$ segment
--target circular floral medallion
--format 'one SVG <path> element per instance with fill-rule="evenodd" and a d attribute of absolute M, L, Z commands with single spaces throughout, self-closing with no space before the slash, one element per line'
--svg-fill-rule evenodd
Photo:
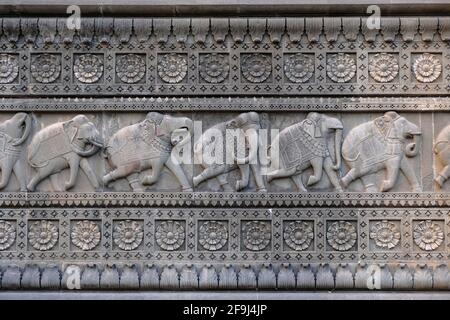
<path fill-rule="evenodd" d="M 270 60 L 269 56 L 262 54 L 251 54 L 244 56 L 241 66 L 241 71 L 244 78 L 248 81 L 252 83 L 259 83 L 263 82 L 267 80 L 271 74 L 272 70 L 271 60 Z"/>
<path fill-rule="evenodd" d="M 223 248 L 227 242 L 228 238 L 228 232 L 226 223 L 219 221 L 207 221 L 203 222 L 199 228 L 199 244 L 207 250 L 212 251 L 219 250 Z"/>
<path fill-rule="evenodd" d="M 78 81 L 85 83 L 95 83 L 100 79 L 103 74 L 103 63 L 101 59 L 98 55 L 88 54 L 84 54 L 79 56 L 75 59 L 74 68 L 74 74 Z"/>
<path fill-rule="evenodd" d="M 134 54 L 128 54 L 119 57 L 116 66 L 116 73 L 118 77 L 122 82 L 129 83 L 136 83 L 143 79 L 145 72 L 145 68 L 146 68 L 144 59 L 142 56 Z"/>
<path fill-rule="evenodd" d="M 442 69 L 442 65 L 439 59 L 435 55 L 427 53 L 424 53 L 415 60 L 413 64 L 413 71 L 415 76 L 418 81 L 426 83 L 432 82 L 436 80 L 440 76 Z"/>
<path fill-rule="evenodd" d="M 114 243 L 121 249 L 128 251 L 136 249 L 142 243 L 144 234 L 142 225 L 138 221 L 130 220 L 126 220 L 118 222 L 114 227 L 113 234 Z"/>
<path fill-rule="evenodd" d="M 327 66 L 326 68 L 328 77 L 334 82 L 343 83 L 350 81 L 356 74 L 356 61 L 351 55 L 343 53 L 338 53 L 336 54 L 332 54 L 328 57 Z"/>
<path fill-rule="evenodd" d="M 413 239 L 417 246 L 423 250 L 427 251 L 431 251 L 436 249 L 443 243 L 444 239 L 444 233 L 442 229 L 438 224 L 432 221 L 428 220 L 427 221 L 423 221 L 415 225 L 413 232 Z"/>
<path fill-rule="evenodd" d="M 369 62 L 369 73 L 372 78 L 378 82 L 383 83 L 389 82 L 395 79 L 399 72 L 399 65 L 395 56 L 391 54 L 387 53 L 379 53 L 372 56 Z"/>
<path fill-rule="evenodd" d="M 158 65 L 158 74 L 163 81 L 167 83 L 178 83 L 182 81 L 186 77 L 188 69 L 187 60 L 185 56 L 180 54 L 173 53 L 167 54 L 162 55 Z"/>
<path fill-rule="evenodd" d="M 72 243 L 77 247 L 84 251 L 93 250 L 100 242 L 101 238 L 101 234 L 100 229 L 97 223 L 87 220 L 79 221 L 75 223 L 72 229 L 71 236 Z"/>
<path fill-rule="evenodd" d="M 257 251 L 265 249 L 270 243 L 271 239 L 271 227 L 269 222 L 261 221 L 249 221 L 244 223 L 243 222 L 242 230 L 242 234 L 243 244 L 248 250 Z"/>
<path fill-rule="evenodd" d="M 310 80 L 314 74 L 315 69 L 313 56 L 300 53 L 292 55 L 287 58 L 284 63 L 284 71 L 287 78 L 291 81 L 295 83 L 304 83 Z"/>
<path fill-rule="evenodd" d="M 2 220 L 0 220 L 0 251 L 6 250 L 11 247 L 14 242 L 15 242 L 16 236 L 16 232 L 14 224 L 8 221 Z"/>
<path fill-rule="evenodd" d="M 4 84 L 13 82 L 17 77 L 19 72 L 18 58 L 16 56 L 7 54 L 0 54 L 0 83 Z"/>
<path fill-rule="evenodd" d="M 212 53 L 200 56 L 199 72 L 201 78 L 205 81 L 209 83 L 222 83 L 228 76 L 230 68 L 228 60 L 228 56 L 223 54 Z"/>
<path fill-rule="evenodd" d="M 157 244 L 163 249 L 169 251 L 177 250 L 184 244 L 185 240 L 185 229 L 183 225 L 179 222 L 171 220 L 167 221 L 164 221 L 159 224 L 156 230 L 155 236 Z"/>
<path fill-rule="evenodd" d="M 396 224 L 392 222 L 386 221 L 388 220 L 383 220 L 376 223 L 371 227 L 369 237 L 373 239 L 377 247 L 385 249 L 391 249 L 395 247 L 399 244 L 401 236 L 400 232 Z"/>
<path fill-rule="evenodd" d="M 355 226 L 351 223 L 347 221 L 337 221 L 330 224 L 327 230 L 327 241 L 330 246 L 334 249 L 338 251 L 347 251 L 353 247 L 356 243 L 357 239 L 357 235 Z"/>
<path fill-rule="evenodd" d="M 311 222 L 299 221 L 294 221 L 285 225 L 284 230 L 284 239 L 287 246 L 292 249 L 298 251 L 307 250 L 305 249 L 309 248 L 314 238 L 313 226 Z"/>
<path fill-rule="evenodd" d="M 47 220 L 38 220 L 40 221 L 35 221 L 31 223 L 29 228 L 28 237 L 30 243 L 35 250 L 46 251 L 52 249 L 58 241 L 59 236 L 57 223 Z"/>
<path fill-rule="evenodd" d="M 36 81 L 42 83 L 50 83 L 55 81 L 60 76 L 61 68 L 60 55 L 44 54 L 40 54 L 35 56 L 34 55 L 31 65 L 31 74 Z"/>

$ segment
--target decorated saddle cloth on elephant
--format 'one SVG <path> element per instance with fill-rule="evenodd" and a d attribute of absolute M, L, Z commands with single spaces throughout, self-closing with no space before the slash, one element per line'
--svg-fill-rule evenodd
<path fill-rule="evenodd" d="M 31 165 L 35 167 L 43 167 L 51 160 L 69 153 L 73 151 L 71 145 L 72 141 L 65 130 L 62 123 L 58 123 L 51 125 L 40 131 L 35 135 L 29 147 L 28 158 Z"/>
<path fill-rule="evenodd" d="M 156 158 L 169 155 L 172 149 L 170 137 L 166 135 L 158 135 L 158 128 L 156 123 L 147 119 L 140 123 L 128 126 L 118 131 L 111 140 L 107 148 L 110 156 L 116 159 L 118 165 L 122 165 L 138 161 Z"/>
<path fill-rule="evenodd" d="M 309 166 L 309 161 L 314 158 L 319 157 L 325 157 L 329 156 L 329 151 L 323 139 L 318 139 L 315 135 L 317 124 L 309 119 L 307 119 L 299 123 L 291 126 L 282 131 L 279 136 L 279 140 L 281 160 L 285 168 L 289 169 L 296 166 L 298 170 L 303 170 Z"/>

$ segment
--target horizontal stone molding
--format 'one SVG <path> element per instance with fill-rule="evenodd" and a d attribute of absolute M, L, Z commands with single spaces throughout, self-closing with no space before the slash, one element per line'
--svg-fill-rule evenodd
<path fill-rule="evenodd" d="M 35 264 L 13 265 L 4 264 L 0 269 L 0 290 L 34 290 L 38 289 L 57 290 L 149 290 L 269 290 L 353 290 L 449 290 L 449 270 L 446 264 L 435 265 L 398 263 L 392 264 L 369 264 L 365 263 L 337 264 L 234 264 L 219 265 L 213 264 L 123 264 L 104 264 L 100 263 L 74 264 Z"/>

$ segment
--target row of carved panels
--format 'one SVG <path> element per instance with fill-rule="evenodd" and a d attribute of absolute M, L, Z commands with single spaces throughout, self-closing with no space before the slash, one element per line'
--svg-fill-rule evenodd
<path fill-rule="evenodd" d="M 364 42 L 321 43 L 263 43 L 217 44 L 213 43 L 185 45 L 180 43 L 147 45 L 135 44 L 112 46 L 84 46 L 80 44 L 68 47 L 55 44 L 40 46 L 6 44 L 0 45 L 0 64 L 2 68 L 0 75 L 0 89 L 3 95 L 109 95 L 224 95 L 248 94 L 261 95 L 280 95 L 295 94 L 318 95 L 369 94 L 447 94 L 450 88 L 446 83 L 449 76 L 449 42 Z"/>
<path fill-rule="evenodd" d="M 90 192 L 94 191 L 213 192 L 338 192 L 396 192 L 449 191 L 448 140 L 450 118 L 448 113 L 398 113 L 390 111 L 385 113 L 288 113 L 284 114 L 247 112 L 243 113 L 193 113 L 165 114 L 156 112 L 142 113 L 92 113 L 84 115 L 49 113 L 1 114 L 0 137 L 2 178 L 0 184 L 3 191 L 57 191 Z M 240 161 L 235 142 L 226 140 L 229 128 L 239 138 L 242 145 L 257 151 L 255 158 Z M 253 146 L 247 133 L 249 128 L 256 128 L 261 142 Z M 269 134 L 273 134 L 266 145 L 261 141 Z M 183 153 L 187 158 L 178 158 L 179 164 L 172 158 Z"/>
<path fill-rule="evenodd" d="M 54 290 L 63 289 L 96 290 L 100 289 L 155 290 L 204 289 L 202 290 L 233 289 L 323 290 L 344 289 L 387 290 L 391 289 L 402 290 L 448 290 L 450 280 L 449 267 L 445 264 L 435 265 L 398 263 L 394 264 L 369 264 L 364 263 L 334 264 L 292 264 L 288 263 L 278 264 L 190 264 L 178 265 L 172 264 L 123 264 L 68 264 L 63 265 L 47 264 L 3 265 L 0 269 L 0 289 L 6 290 L 19 289 L 31 290 L 41 289 Z"/>
<path fill-rule="evenodd" d="M 413 208 L 408 210 L 396 209 L 315 209 L 311 208 L 286 210 L 270 209 L 171 209 L 131 209 L 90 209 L 2 210 L 0 220 L 0 259 L 18 261 L 47 261 L 51 260 L 76 261 L 102 260 L 113 261 L 161 261 L 210 261 L 224 262 L 239 261 L 308 262 L 383 261 L 440 261 L 449 259 L 450 224 L 447 210 Z"/>

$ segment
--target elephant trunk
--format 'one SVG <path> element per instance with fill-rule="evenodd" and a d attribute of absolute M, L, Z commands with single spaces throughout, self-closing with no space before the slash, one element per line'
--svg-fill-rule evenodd
<path fill-rule="evenodd" d="M 335 134 L 335 159 L 336 163 L 332 166 L 334 170 L 338 170 L 341 166 L 341 146 L 342 142 L 343 130 L 341 129 L 336 129 Z"/>
<path fill-rule="evenodd" d="M 414 134 L 413 137 L 413 142 L 409 143 L 405 146 L 405 155 L 408 157 L 416 157 L 420 150 L 421 139 L 420 138 L 420 134 Z"/>
<path fill-rule="evenodd" d="M 31 129 L 31 117 L 28 115 L 24 113 L 20 115 L 23 116 L 23 123 L 25 124 L 24 129 L 24 131 L 22 135 L 19 139 L 14 141 L 12 144 L 13 146 L 17 146 L 22 144 L 28 137 L 30 133 Z"/>
<path fill-rule="evenodd" d="M 89 157 L 95 154 L 100 148 L 100 147 L 94 144 L 92 144 L 91 147 L 86 150 L 77 147 L 73 147 L 75 153 L 82 157 Z"/>

